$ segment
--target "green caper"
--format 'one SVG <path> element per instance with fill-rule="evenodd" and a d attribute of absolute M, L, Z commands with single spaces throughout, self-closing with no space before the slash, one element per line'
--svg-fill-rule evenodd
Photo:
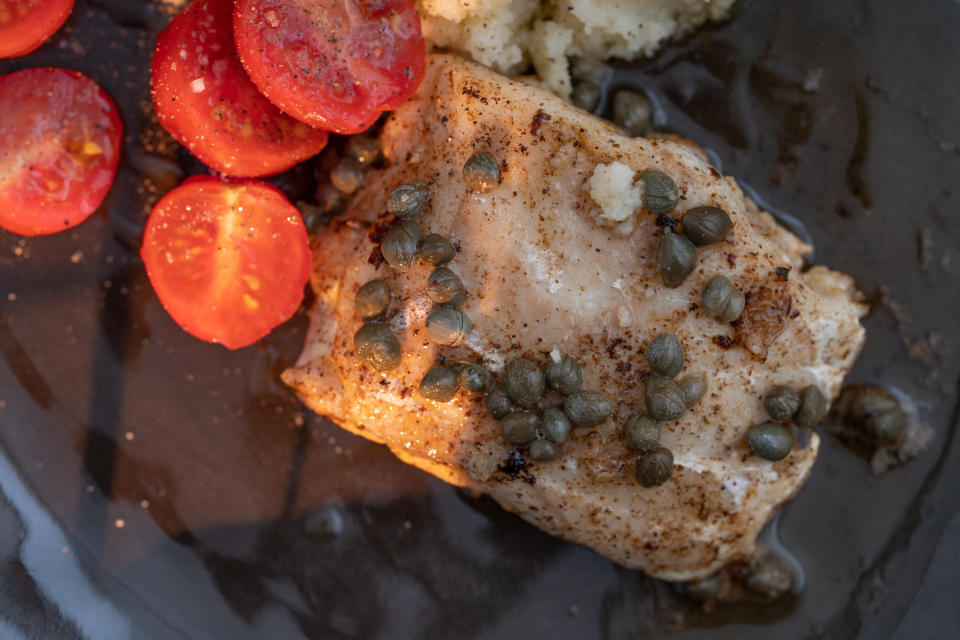
<path fill-rule="evenodd" d="M 428 185 L 422 182 L 404 183 L 394 189 L 388 196 L 386 204 L 388 212 L 400 218 L 410 218 L 418 216 L 423 212 L 428 202 L 430 194 Z"/>
<path fill-rule="evenodd" d="M 455 309 L 461 305 L 466 299 L 466 292 L 463 288 L 456 293 L 452 299 L 444 303 L 439 304 L 443 308 L 448 308 Z"/>
<path fill-rule="evenodd" d="M 669 213 L 674 210 L 679 200 L 679 190 L 673 179 L 663 172 L 656 170 L 647 170 L 641 174 L 644 184 L 643 204 L 646 209 L 655 214 L 660 215 Z"/>
<path fill-rule="evenodd" d="M 611 118 L 613 122 L 627 131 L 632 137 L 643 136 L 649 129 L 651 120 L 651 111 L 649 103 L 644 95 L 634 91 L 620 90 L 615 92 L 612 99 Z"/>
<path fill-rule="evenodd" d="M 844 389 L 838 404 L 839 407 L 843 407 L 843 419 L 852 425 L 858 427 L 867 434 L 877 440 L 888 442 L 895 441 L 907 424 L 907 416 L 895 398 L 885 389 L 872 385 L 853 385 Z"/>
<path fill-rule="evenodd" d="M 631 448 L 644 452 L 652 452 L 659 446 L 660 434 L 661 431 L 659 423 L 645 415 L 637 414 L 628 419 L 623 428 L 626 441 Z"/>
<path fill-rule="evenodd" d="M 784 426 L 774 423 L 765 423 L 751 428 L 747 434 L 747 444 L 754 454 L 767 460 L 776 461 L 785 457 L 790 453 L 793 443 L 792 435 Z"/>
<path fill-rule="evenodd" d="M 392 370 L 400 364 L 401 358 L 401 347 L 398 339 L 386 326 L 373 322 L 366 322 L 357 332 L 354 337 L 355 352 L 360 360 L 375 370 L 383 372 Z"/>
<path fill-rule="evenodd" d="M 396 271 L 405 272 L 411 268 L 416 260 L 419 247 L 423 239 L 422 230 L 418 224 L 410 220 L 401 220 L 392 226 L 387 232 L 381 244 L 381 252 L 386 262 Z"/>
<path fill-rule="evenodd" d="M 344 208 L 349 198 L 331 183 L 326 181 L 317 186 L 315 193 L 315 198 L 322 212 L 328 216 L 334 215 L 341 212 Z"/>
<path fill-rule="evenodd" d="M 378 139 L 365 134 L 350 136 L 347 141 L 346 148 L 347 153 L 362 165 L 371 164 L 377 161 L 382 155 L 382 148 Z"/>
<path fill-rule="evenodd" d="M 540 430 L 549 441 L 555 443 L 562 443 L 567 439 L 572 428 L 570 420 L 564 412 L 560 408 L 552 407 L 545 410 L 540 418 Z"/>
<path fill-rule="evenodd" d="M 493 377 L 492 373 L 482 366 L 469 362 L 459 362 L 455 365 L 459 370 L 459 380 L 460 386 L 469 391 L 473 392 L 477 392 L 490 390 L 493 381 Z"/>
<path fill-rule="evenodd" d="M 688 582 L 684 585 L 685 592 L 692 599 L 703 603 L 715 600 L 721 593 L 726 583 L 725 574 L 721 571 L 701 579 Z"/>
<path fill-rule="evenodd" d="M 456 251 L 448 239 L 439 234 L 429 234 L 424 239 L 419 249 L 418 256 L 420 261 L 435 266 L 439 266 L 445 264 L 451 260 L 456 256 Z"/>
<path fill-rule="evenodd" d="M 545 439 L 537 439 L 529 444 L 529 454 L 532 459 L 543 462 L 555 460 L 560 455 L 561 446 Z"/>
<path fill-rule="evenodd" d="M 365 319 L 377 316 L 385 310 L 389 303 L 391 295 L 389 287 L 383 280 L 375 279 L 366 283 L 359 288 L 355 297 L 355 304 L 358 314 Z"/>
<path fill-rule="evenodd" d="M 486 152 L 476 152 L 468 159 L 464 166 L 463 173 L 464 179 L 469 190 L 475 193 L 483 193 L 494 189 L 500 183 L 500 171 L 498 161 L 490 154 Z"/>
<path fill-rule="evenodd" d="M 509 397 L 515 402 L 521 406 L 529 409 L 535 407 L 545 392 L 545 376 L 543 370 L 534 362 L 525 358 L 515 358 L 507 362 L 504 371 L 504 388 Z"/>
<path fill-rule="evenodd" d="M 513 410 L 512 402 L 501 387 L 496 386 L 490 390 L 487 396 L 487 405 L 492 417 L 497 420 L 501 420 L 510 414 Z"/>
<path fill-rule="evenodd" d="M 507 444 L 519 446 L 525 445 L 532 442 L 536 437 L 539 420 L 535 413 L 528 411 L 516 411 L 508 415 L 502 420 L 501 427 L 501 434 L 503 439 Z"/>
<path fill-rule="evenodd" d="M 599 87 L 594 83 L 587 81 L 579 81 L 573 85 L 570 99 L 573 104 L 584 111 L 592 112 L 597 106 L 600 100 L 601 95 Z"/>
<path fill-rule="evenodd" d="M 723 276 L 714 276 L 705 286 L 701 294 L 701 305 L 706 313 L 720 322 L 731 322 L 739 318 L 743 311 L 745 303 L 744 294 L 732 284 L 730 280 Z"/>
<path fill-rule="evenodd" d="M 658 374 L 653 374 L 647 379 L 645 387 L 645 402 L 648 415 L 653 419 L 659 421 L 667 421 L 679 419 L 684 413 L 686 408 L 680 388 L 672 379 Z"/>
<path fill-rule="evenodd" d="M 688 410 L 695 405 L 696 405 L 706 392 L 707 386 L 707 380 L 705 375 L 701 373 L 685 375 L 676 381 L 680 389 L 684 404 Z"/>
<path fill-rule="evenodd" d="M 801 390 L 799 395 L 800 399 L 800 405 L 792 419 L 794 424 L 802 428 L 810 428 L 818 424 L 826 414 L 827 408 L 827 401 L 822 392 L 814 385 L 809 385 Z"/>
<path fill-rule="evenodd" d="M 444 308 L 430 313 L 426 319 L 426 325 L 427 333 L 434 342 L 440 345 L 451 346 L 460 346 L 471 332 L 472 326 L 468 316 L 456 309 Z"/>
<path fill-rule="evenodd" d="M 744 583 L 748 590 L 767 599 L 774 600 L 781 598 L 790 591 L 793 581 L 791 568 L 783 559 L 777 558 L 770 554 L 766 554 L 753 561 L 747 570 Z"/>
<path fill-rule="evenodd" d="M 346 194 L 351 195 L 364 185 L 364 171 L 362 166 L 353 158 L 348 157 L 340 160 L 336 166 L 330 172 L 329 177 L 331 182 L 337 189 Z"/>
<path fill-rule="evenodd" d="M 576 359 L 564 354 L 558 362 L 552 359 L 546 364 L 546 381 L 549 386 L 559 392 L 565 395 L 569 395 L 579 390 L 582 384 L 582 370 L 579 363 Z"/>
<path fill-rule="evenodd" d="M 422 397 L 441 402 L 446 402 L 454 398 L 459 387 L 459 378 L 457 369 L 450 366 L 436 366 L 429 369 L 422 379 L 419 386 L 419 392 Z"/>
<path fill-rule="evenodd" d="M 693 244 L 684 236 L 667 230 L 661 238 L 659 243 L 657 255 L 657 267 L 664 285 L 670 288 L 679 287 L 692 272 L 696 264 L 696 250 Z"/>
<path fill-rule="evenodd" d="M 648 488 L 655 487 L 663 484 L 672 476 L 673 468 L 673 453 L 665 447 L 658 447 L 649 453 L 640 453 L 636 462 L 636 476 L 641 485 Z"/>
<path fill-rule="evenodd" d="M 788 420 L 795 414 L 800 405 L 800 396 L 793 388 L 785 385 L 778 385 L 769 391 L 764 400 L 764 407 L 769 417 L 774 420 Z"/>
<path fill-rule="evenodd" d="M 711 206 L 700 206 L 687 210 L 682 219 L 682 230 L 684 234 L 695 246 L 701 247 L 713 244 L 725 239 L 731 228 L 731 221 L 728 214 L 720 208 Z"/>
<path fill-rule="evenodd" d="M 648 346 L 644 354 L 648 363 L 655 372 L 668 377 L 675 377 L 683 367 L 684 357 L 681 345 L 674 335 L 664 333 L 655 337 Z"/>
<path fill-rule="evenodd" d="M 574 425 L 581 427 L 588 427 L 600 424 L 608 419 L 612 414 L 615 407 L 611 399 L 604 394 L 596 391 L 580 390 L 566 397 L 564 404 L 564 411 Z"/>
<path fill-rule="evenodd" d="M 436 267 L 428 278 L 427 287 L 426 291 L 431 300 L 438 303 L 443 303 L 450 302 L 457 298 L 464 290 L 463 285 L 459 277 L 452 271 L 445 267 Z"/>

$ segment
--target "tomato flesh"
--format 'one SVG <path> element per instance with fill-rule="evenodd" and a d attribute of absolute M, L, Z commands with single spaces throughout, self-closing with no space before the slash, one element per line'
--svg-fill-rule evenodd
<path fill-rule="evenodd" d="M 74 0 L 0 0 L 0 58 L 16 57 L 27 54 L 39 47 L 63 25 L 73 8 Z"/>
<path fill-rule="evenodd" d="M 419 19 L 412 0 L 236 0 L 234 22 L 235 38 L 241 59 L 252 80 L 269 99 L 287 113 L 309 124 L 343 134 L 359 133 L 372 125 L 383 111 L 396 108 L 413 94 L 423 77 L 425 68 L 425 47 Z"/>
<path fill-rule="evenodd" d="M 212 176 L 198 176 L 189 179 L 163 197 L 150 213 L 140 253 L 150 280 L 164 308 L 180 326 L 195 337 L 234 349 L 252 344 L 290 317 L 299 306 L 310 271 L 309 240 L 299 212 L 278 189 L 265 182 L 253 180 L 224 181 Z"/>
<path fill-rule="evenodd" d="M 98 208 L 112 185 L 120 155 L 122 128 L 116 106 L 94 81 L 76 72 L 57 68 L 34 68 L 0 76 L 0 227 L 15 233 L 31 236 L 54 233 L 79 224 Z"/>
<path fill-rule="evenodd" d="M 232 0 L 195 0 L 178 14 L 158 38 L 153 58 L 151 83 L 154 107 L 161 125 L 210 168 L 229 176 L 256 177 L 277 174 L 320 152 L 327 143 L 328 134 L 284 114 L 261 94 L 244 71 L 234 46 Z"/>

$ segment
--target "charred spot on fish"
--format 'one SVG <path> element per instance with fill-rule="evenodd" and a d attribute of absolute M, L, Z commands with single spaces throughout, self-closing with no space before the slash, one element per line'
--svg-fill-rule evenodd
<path fill-rule="evenodd" d="M 776 267 L 776 274 L 779 280 L 784 281 L 782 282 L 787 282 L 789 276 L 790 268 L 784 267 Z"/>
<path fill-rule="evenodd" d="M 551 116 L 542 109 L 538 109 L 534 115 L 531 122 L 530 131 L 532 135 L 537 136 L 540 128 L 547 121 L 551 120 Z"/>
<path fill-rule="evenodd" d="M 712 338 L 713 343 L 725 350 L 730 348 L 735 345 L 736 340 L 727 336 L 721 335 L 717 335 Z"/>
<path fill-rule="evenodd" d="M 658 228 L 668 226 L 675 232 L 677 232 L 679 221 L 676 217 L 668 214 L 662 214 L 657 216 L 655 223 Z"/>

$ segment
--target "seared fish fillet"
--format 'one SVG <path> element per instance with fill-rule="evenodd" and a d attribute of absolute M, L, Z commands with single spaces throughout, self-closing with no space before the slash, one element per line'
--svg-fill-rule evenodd
<path fill-rule="evenodd" d="M 834 399 L 865 338 L 858 318 L 865 312 L 849 276 L 818 267 L 801 274 L 802 257 L 810 249 L 747 200 L 735 182 L 710 167 L 698 151 L 681 142 L 625 138 L 609 125 L 532 86 L 510 80 L 453 56 L 432 56 L 420 92 L 392 115 L 381 132 L 389 168 L 368 173 L 366 187 L 351 200 L 346 213 L 315 239 L 313 282 L 318 297 L 304 352 L 284 378 L 310 408 L 356 434 L 387 445 L 399 458 L 454 484 L 482 491 L 539 528 L 595 550 L 617 563 L 670 581 L 701 577 L 753 553 L 756 535 L 772 514 L 801 488 L 816 458 L 819 440 L 816 434 L 778 463 L 753 456 L 744 441 L 747 429 L 766 420 L 762 398 L 774 384 L 815 385 Z M 517 469 L 481 396 L 461 391 L 449 404 L 425 400 L 417 392 L 419 381 L 438 358 L 477 360 L 499 375 L 506 360 L 523 354 L 545 364 L 554 350 L 575 356 L 583 365 L 583 388 L 605 391 L 618 406 L 612 419 L 596 428 L 575 429 L 558 460 Z M 696 205 L 715 205 L 730 213 L 733 228 L 726 241 L 699 250 L 697 268 L 679 289 L 665 289 L 656 270 L 657 216 L 641 210 L 633 232 L 601 225 L 587 183 L 598 164 L 615 162 L 639 172 L 654 167 L 674 177 L 682 196 L 676 215 Z M 431 203 L 419 220 L 424 230 L 452 238 L 461 250 L 449 266 L 460 276 L 469 294 L 461 309 L 471 317 L 474 331 L 461 347 L 438 347 L 427 338 L 423 320 L 433 307 L 424 290 L 431 267 L 421 264 L 401 275 L 372 259 L 378 226 L 390 223 L 384 198 L 398 184 L 416 180 L 431 184 Z M 676 456 L 673 477 L 661 486 L 646 490 L 634 479 L 634 453 L 625 445 L 620 425 L 644 407 L 644 380 L 650 371 L 642 352 L 650 340 L 662 331 L 677 335 L 686 354 L 683 373 L 705 373 L 710 383 L 705 397 L 679 420 L 663 424 L 661 443 Z M 404 347 L 402 365 L 385 375 L 362 365 L 354 353 L 353 336 L 362 324 L 353 307 L 356 289 L 373 278 L 385 278 L 393 292 L 388 323 Z M 701 288 L 716 274 L 727 276 L 748 295 L 746 311 L 735 325 L 718 323 L 698 308 Z M 461 171 L 466 159 L 483 149 L 501 161 L 502 184 L 485 194 L 468 193 Z"/>

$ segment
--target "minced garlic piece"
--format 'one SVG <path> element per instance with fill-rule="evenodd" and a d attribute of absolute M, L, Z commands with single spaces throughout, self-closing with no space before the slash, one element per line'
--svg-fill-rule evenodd
<path fill-rule="evenodd" d="M 591 197 L 601 210 L 600 214 L 601 222 L 623 223 L 631 218 L 636 210 L 641 209 L 643 198 L 643 183 L 634 184 L 634 171 L 629 167 L 616 161 L 609 164 L 600 163 L 595 168 L 593 174 L 586 182 L 586 187 Z M 628 225 L 632 230 L 632 225 Z"/>

